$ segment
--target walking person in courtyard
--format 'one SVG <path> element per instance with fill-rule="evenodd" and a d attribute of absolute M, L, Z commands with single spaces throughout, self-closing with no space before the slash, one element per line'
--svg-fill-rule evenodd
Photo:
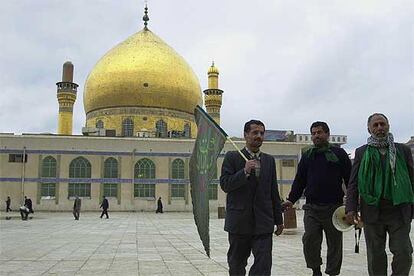
<path fill-rule="evenodd" d="M 11 204 L 11 200 L 10 196 L 7 196 L 6 203 L 6 213 L 8 213 L 8 212 L 13 210 L 10 208 Z"/>
<path fill-rule="evenodd" d="M 107 199 L 103 195 L 103 199 L 101 204 L 100 207 L 101 208 L 103 209 L 101 214 L 100 217 L 101 219 L 105 213 L 106 216 L 106 219 L 109 219 L 109 216 L 107 211 L 109 208 L 109 203 Z"/>
<path fill-rule="evenodd" d="M 75 220 L 79 220 L 81 208 L 81 199 L 76 195 L 74 202 L 73 209 L 73 214 L 75 218 Z"/>
<path fill-rule="evenodd" d="M 411 222 L 413 217 L 414 189 L 414 171 L 412 154 L 410 148 L 403 144 L 394 142 L 393 136 L 389 131 L 390 126 L 387 117 L 380 113 L 375 113 L 368 117 L 367 125 L 370 136 L 366 144 L 356 149 L 347 195 L 346 210 L 348 223 L 354 223 L 358 222 L 357 211 L 361 211 L 361 219 L 364 225 L 364 232 L 367 249 L 368 272 L 370 276 L 387 275 L 387 255 L 385 249 L 388 234 L 389 248 L 393 256 L 391 265 L 392 269 L 392 275 L 409 275 L 412 264 L 412 254 L 413 250 L 410 238 Z"/>
<path fill-rule="evenodd" d="M 303 245 L 303 251 L 307 267 L 313 270 L 313 275 L 322 275 L 321 268 L 322 263 L 321 252 L 321 247 L 324 231 L 327 242 L 327 259 L 325 273 L 329 275 L 339 275 L 342 263 L 343 251 L 343 240 L 342 233 L 335 228 L 332 222 L 332 216 L 337 207 L 343 205 L 344 189 L 343 191 L 342 184 L 348 185 L 351 168 L 351 162 L 346 152 L 341 148 L 334 146 L 329 143 L 330 131 L 328 125 L 324 122 L 317 121 L 312 124 L 310 129 L 313 146 L 304 152 L 298 166 L 297 172 L 290 192 L 287 199 L 282 205 L 286 208 L 291 208 L 296 201 L 304 194 L 306 198 L 306 203 L 303 207 L 304 211 L 304 224 L 305 232 L 302 239 Z"/>
<path fill-rule="evenodd" d="M 223 191 L 227 194 L 226 205 L 226 214 L 224 230 L 228 232 L 229 248 L 227 255 L 230 275 L 245 275 L 247 262 L 252 251 L 254 258 L 254 263 L 250 269 L 249 275 L 271 275 L 273 231 L 277 236 L 283 232 L 283 222 L 276 173 L 275 161 L 272 156 L 260 151 L 264 136 L 265 126 L 260 120 L 249 120 L 244 127 L 244 137 L 247 145 L 240 151 L 249 159 L 246 161 L 238 151 L 230 151 L 226 153 L 223 163 L 220 184 Z"/>
<path fill-rule="evenodd" d="M 161 199 L 161 197 L 159 197 L 159 199 L 157 201 L 157 206 L 156 213 L 163 213 L 163 205 Z"/>

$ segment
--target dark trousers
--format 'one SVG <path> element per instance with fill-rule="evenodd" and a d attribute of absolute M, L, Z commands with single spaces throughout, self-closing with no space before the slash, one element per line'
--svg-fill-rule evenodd
<path fill-rule="evenodd" d="M 325 233 L 327 245 L 327 257 L 325 273 L 331 275 L 339 275 L 341 267 L 343 254 L 343 242 L 342 233 L 335 228 L 332 223 L 332 215 L 336 208 L 341 205 L 328 205 L 306 204 L 302 207 L 305 211 L 304 216 L 304 224 L 305 232 L 302 239 L 304 256 L 308 268 L 315 269 L 320 267 L 322 263 L 321 252 L 321 246 L 323 238 L 323 232 Z"/>
<path fill-rule="evenodd" d="M 27 220 L 28 218 L 29 212 L 26 212 L 22 210 L 20 210 L 20 212 L 22 220 Z"/>
<path fill-rule="evenodd" d="M 6 212 L 12 211 L 12 208 L 11 210 L 10 205 L 6 205 Z"/>
<path fill-rule="evenodd" d="M 245 275 L 246 273 L 245 267 L 246 267 L 248 259 L 252 251 L 254 258 L 254 263 L 250 269 L 249 275 L 271 275 L 272 257 L 272 233 L 260 235 L 242 235 L 229 233 L 228 237 L 230 246 L 227 255 L 227 259 L 229 267 L 229 275 Z"/>
<path fill-rule="evenodd" d="M 109 219 L 108 211 L 107 213 L 107 209 L 103 209 L 102 214 L 101 212 L 100 218 L 102 218 L 105 213 L 107 219 L 108 217 Z"/>
<path fill-rule="evenodd" d="M 80 214 L 80 210 L 74 209 L 73 212 L 73 214 L 75 218 L 75 220 L 79 220 Z"/>
<path fill-rule="evenodd" d="M 382 223 L 370 224 L 364 223 L 364 233 L 366 241 L 367 251 L 368 271 L 370 275 L 380 276 L 387 275 L 387 256 L 385 250 L 387 232 L 389 236 L 389 248 L 393 255 L 393 259 L 391 264 L 392 268 L 392 275 L 409 275 L 412 262 L 412 254 L 413 250 L 409 234 L 411 227 L 410 223 L 405 224 L 400 222 L 388 223 L 380 222 Z"/>

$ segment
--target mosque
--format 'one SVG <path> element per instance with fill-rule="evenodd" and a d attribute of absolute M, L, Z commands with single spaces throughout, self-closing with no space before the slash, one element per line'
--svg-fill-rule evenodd
<path fill-rule="evenodd" d="M 4 201 L 8 195 L 12 200 L 12 208 L 17 208 L 25 195 L 32 199 L 35 210 L 60 211 L 71 211 L 75 196 L 82 197 L 82 210 L 98 210 L 102 196 L 108 197 L 111 211 L 153 211 L 156 207 L 156 200 L 161 196 L 165 211 L 192 211 L 189 181 L 189 162 L 198 128 L 194 120 L 194 107 L 203 105 L 212 118 L 219 124 L 223 93 L 219 86 L 219 69 L 213 64 L 207 69 L 208 88 L 202 91 L 197 77 L 185 60 L 172 48 L 148 28 L 148 12 L 145 8 L 143 29 L 108 51 L 97 63 L 88 76 L 84 87 L 83 98 L 86 120 L 81 135 L 72 135 L 73 106 L 78 95 L 78 85 L 73 80 L 74 66 L 70 61 L 64 63 L 62 80 L 57 83 L 58 118 L 57 134 L 26 134 L 0 133 L 0 198 Z M 284 198 L 290 190 L 302 148 L 310 144 L 310 134 L 295 134 L 291 131 L 276 131 L 268 130 L 262 150 L 272 155 L 276 161 L 280 193 Z M 218 173 L 209 187 L 210 211 L 225 206 L 225 195 L 219 188 Z M 232 145 L 226 144 L 217 162 L 217 170 L 219 173 L 225 152 L 233 149 Z M 338 144 L 346 144 L 346 135 L 331 135 L 331 141 Z M 241 149 L 244 145 L 243 139 L 235 139 Z"/>

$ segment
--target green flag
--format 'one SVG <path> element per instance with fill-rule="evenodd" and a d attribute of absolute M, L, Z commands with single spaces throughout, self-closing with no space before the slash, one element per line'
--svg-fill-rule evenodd
<path fill-rule="evenodd" d="M 196 226 L 201 240 L 207 255 L 210 257 L 209 217 L 209 209 L 208 186 L 212 179 L 216 169 L 216 160 L 224 145 L 227 135 L 201 107 L 197 106 L 195 110 L 195 120 L 198 128 L 198 132 L 191 158 L 190 159 L 190 177 L 191 193 L 193 208 L 193 213 Z"/>

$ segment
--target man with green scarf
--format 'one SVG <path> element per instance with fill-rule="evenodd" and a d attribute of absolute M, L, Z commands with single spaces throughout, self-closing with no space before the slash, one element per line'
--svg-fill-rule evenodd
<path fill-rule="evenodd" d="M 322 263 L 321 252 L 321 247 L 324 231 L 327 243 L 327 259 L 325 273 L 331 275 L 339 275 L 342 263 L 343 251 L 343 241 L 342 232 L 339 232 L 333 225 L 332 220 L 332 216 L 336 208 L 343 205 L 344 191 L 342 187 L 343 183 L 347 186 L 351 169 L 351 162 L 346 152 L 342 148 L 331 145 L 329 142 L 330 133 L 328 125 L 324 122 L 317 121 L 310 126 L 311 138 L 314 145 L 303 153 L 297 171 L 291 190 L 287 199 L 282 206 L 286 208 L 291 208 L 296 201 L 304 194 L 306 198 L 306 203 L 303 207 L 304 211 L 304 224 L 305 232 L 302 239 L 303 243 L 303 250 L 307 267 L 312 269 L 314 276 L 322 276 L 321 267 Z"/>
<path fill-rule="evenodd" d="M 410 238 L 411 221 L 413 217 L 414 189 L 414 177 L 413 160 L 410 149 L 406 145 L 394 142 L 393 136 L 389 131 L 389 123 L 387 117 L 380 113 L 375 113 L 368 117 L 368 130 L 371 135 L 368 139 L 367 144 L 356 149 L 354 162 L 348 187 L 346 204 L 347 222 L 356 224 L 357 218 L 358 204 L 361 212 L 361 219 L 364 224 L 364 232 L 367 248 L 368 271 L 370 275 L 387 275 L 387 256 L 385 250 L 387 234 L 389 239 L 389 248 L 393 255 L 392 265 L 392 275 L 409 275 L 412 262 L 412 254 L 413 250 Z"/>

